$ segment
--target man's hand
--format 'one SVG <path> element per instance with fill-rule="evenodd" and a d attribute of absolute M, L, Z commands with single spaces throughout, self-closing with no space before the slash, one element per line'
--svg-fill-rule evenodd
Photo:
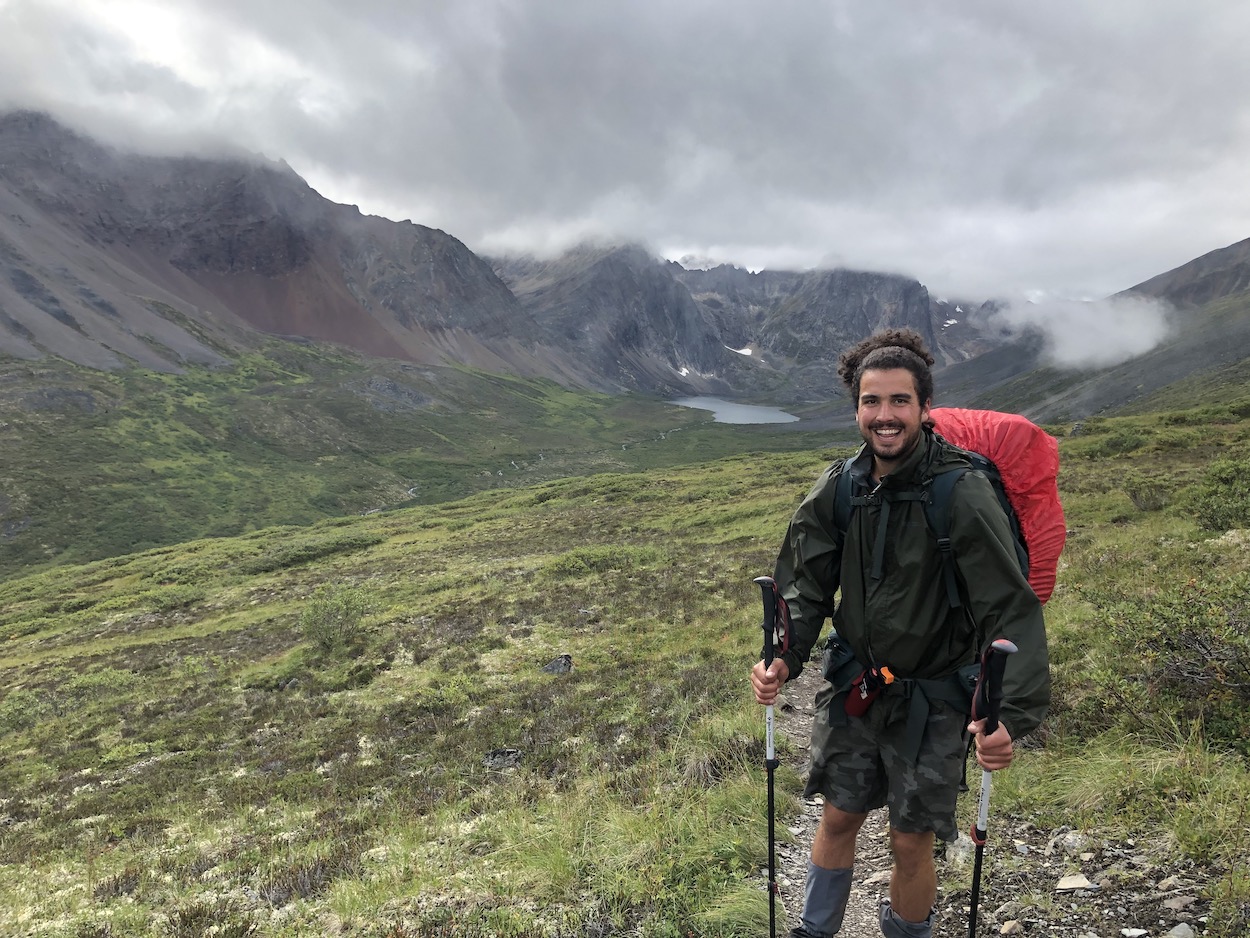
<path fill-rule="evenodd" d="M 977 760 L 981 767 L 988 771 L 994 771 L 1010 766 L 1014 756 L 1013 741 L 1005 725 L 1000 722 L 995 732 L 988 736 L 984 735 L 985 719 L 971 722 L 966 729 L 975 736 Z"/>
<path fill-rule="evenodd" d="M 756 663 L 751 672 L 750 678 L 758 704 L 766 706 L 774 704 L 782 686 L 788 678 L 789 674 L 788 666 L 782 658 L 775 658 L 771 666 L 766 670 L 762 660 Z"/>

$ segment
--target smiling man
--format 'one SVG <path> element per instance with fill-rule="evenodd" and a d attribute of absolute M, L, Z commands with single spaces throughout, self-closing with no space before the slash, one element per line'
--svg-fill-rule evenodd
<path fill-rule="evenodd" d="M 872 456 L 872 477 L 877 481 L 890 472 L 916 448 L 929 413 L 929 400 L 920 401 L 911 371 L 904 367 L 867 370 L 862 376 L 857 401 L 857 424 Z"/>
<path fill-rule="evenodd" d="M 768 668 L 757 662 L 750 675 L 758 703 L 773 704 L 784 682 L 799 675 L 828 617 L 835 623 L 824 657 L 824 683 L 817 695 L 806 796 L 823 795 L 825 804 L 809 862 L 801 924 L 790 932 L 794 938 L 828 938 L 839 931 L 850 890 L 857 835 L 869 811 L 888 804 L 894 866 L 888 899 L 881 902 L 880 925 L 886 938 L 929 938 L 936 895 L 935 838 L 956 839 L 955 811 L 969 731 L 975 735 L 980 765 L 992 771 L 1011 764 L 1014 741 L 1039 725 L 1049 704 L 1049 672 L 1041 604 L 1021 572 L 1009 523 L 988 480 L 978 471 L 965 471 L 953 486 L 950 536 L 957 564 L 961 606 L 953 605 L 944 584 L 943 560 L 923 514 L 927 488 L 935 474 L 969 467 L 965 453 L 934 434 L 929 424 L 933 359 L 917 332 L 887 329 L 843 353 L 839 372 L 851 393 L 864 445 L 852 458 L 830 465 L 794 514 L 778 557 L 774 576 L 788 605 L 794 630 L 792 647 Z M 982 649 L 1003 636 L 1020 648 L 1005 676 L 1000 728 L 987 738 L 969 719 L 971 684 Z M 849 506 L 835 506 L 841 474 L 849 474 Z"/>

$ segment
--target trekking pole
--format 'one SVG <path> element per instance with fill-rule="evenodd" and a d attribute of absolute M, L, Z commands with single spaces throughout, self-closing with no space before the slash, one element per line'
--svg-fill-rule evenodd
<path fill-rule="evenodd" d="M 984 736 L 988 736 L 996 731 L 1002 695 L 1002 681 L 1008 655 L 1016 653 L 1018 649 L 1015 644 L 1003 637 L 994 641 L 982 656 L 980 675 L 973 698 L 972 719 L 985 718 Z M 975 854 L 970 901 L 968 938 L 975 938 L 983 857 L 987 836 L 989 803 L 992 784 L 992 772 L 983 768 L 977 821 L 971 831 L 971 837 L 975 846 Z"/>
<path fill-rule="evenodd" d="M 766 668 L 770 668 L 779 645 L 782 653 L 788 649 L 790 633 L 788 607 L 780 596 L 776 583 L 771 577 L 764 576 L 753 579 L 761 587 L 764 610 L 763 629 L 764 634 L 763 659 Z M 774 708 L 770 703 L 766 708 L 766 759 L 769 856 L 768 877 L 770 932 L 771 938 L 776 938 L 776 899 L 779 889 L 776 879 L 774 801 L 774 772 L 779 763 L 775 757 L 774 740 Z"/>

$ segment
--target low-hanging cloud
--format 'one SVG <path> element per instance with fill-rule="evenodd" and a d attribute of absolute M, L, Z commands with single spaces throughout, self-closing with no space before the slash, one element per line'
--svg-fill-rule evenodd
<path fill-rule="evenodd" d="M 425 0 L 363 0 L 351 4 L 240 0 L 0 0 L 0 107 L 32 107 L 127 145 L 204 147 L 210 139 L 284 160 L 325 196 L 369 212 L 443 228 L 480 252 L 556 249 L 592 237 L 638 240 L 673 258 L 695 253 L 752 268 L 809 268 L 834 255 L 860 268 L 906 271 L 941 293 L 979 297 L 1039 289 L 1070 295 L 1108 295 L 1250 235 L 1250 189 L 1242 184 L 1250 156 L 1249 4 L 1236 0 L 1021 4 L 966 0 L 865 3 L 860 0 L 638 0 L 610 5 L 571 0 Z"/>
<path fill-rule="evenodd" d="M 1123 294 L 1095 300 L 1077 300 L 1045 297 L 1002 304 L 991 320 L 994 326 L 1019 334 L 1027 330 L 1042 334 L 1044 342 L 1044 358 L 1047 364 L 1057 368 L 1080 369 L 1109 367 L 1150 351 L 1159 345 L 1170 333 L 1173 307 L 1164 300 L 1133 294 Z"/>

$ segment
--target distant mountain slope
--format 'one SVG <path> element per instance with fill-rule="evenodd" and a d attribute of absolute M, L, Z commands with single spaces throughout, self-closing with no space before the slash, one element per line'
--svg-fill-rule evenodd
<path fill-rule="evenodd" d="M 1217 250 L 1124 292 L 1166 300 L 1175 306 L 1174 335 L 1157 350 L 1111 369 L 1078 373 L 1049 369 L 1037 338 L 995 329 L 992 302 L 934 299 L 922 283 L 898 274 L 845 270 L 749 271 L 727 265 L 691 271 L 636 246 L 582 247 L 551 258 L 481 258 L 446 232 L 369 215 L 322 198 L 284 163 L 240 155 L 219 158 L 143 156 L 100 145 L 38 113 L 0 114 L 0 355 L 29 360 L 53 357 L 108 371 L 136 365 L 160 371 L 233 360 L 263 333 L 338 343 L 374 357 L 434 365 L 455 363 L 498 374 L 550 378 L 565 386 L 664 395 L 702 391 L 776 402 L 812 415 L 844 410 L 836 359 L 846 345 L 884 326 L 909 326 L 926 338 L 937 360 L 944 403 L 1007 407 L 1039 415 L 1081 415 L 1120 407 L 1189 374 L 1233 363 L 1249 354 L 1244 307 L 1236 298 L 1250 290 L 1250 240 Z"/>
<path fill-rule="evenodd" d="M 1250 358 L 1250 291 L 1210 301 L 1202 307 L 1181 312 L 1175 334 L 1151 351 L 1108 368 L 1084 372 L 1047 369 L 1025 372 L 979 396 L 983 405 L 1015 409 L 1042 421 L 1066 420 L 1136 408 L 1146 398 L 1161 403 L 1170 399 L 1168 387 L 1226 369 Z M 1172 406 L 1190 406 L 1188 401 L 1178 400 Z M 1229 387 L 1229 393 L 1240 393 L 1241 389 Z"/>
<path fill-rule="evenodd" d="M 1139 412 L 1146 401 L 1152 406 L 1180 408 L 1190 406 L 1185 389 L 1201 385 L 1212 398 L 1211 382 L 1222 380 L 1230 382 L 1226 393 L 1237 396 L 1245 389 L 1235 383 L 1250 355 L 1250 243 L 1250 239 L 1208 254 L 1122 292 L 1119 296 L 1144 296 L 1162 299 L 1172 306 L 1169 334 L 1155 348 L 1112 366 L 1098 369 L 1060 369 L 1047 362 L 1039 336 L 1029 334 L 1012 344 L 948 368 L 940 377 L 939 386 L 969 405 L 1012 410 L 1042 421 L 1055 422 L 1123 411 Z"/>
<path fill-rule="evenodd" d="M 367 354 L 428 364 L 457 363 L 502 373 L 550 377 L 566 384 L 612 391 L 751 393 L 801 400 L 837 393 L 829 378 L 840 341 L 884 324 L 910 324 L 937 340 L 944 312 L 928 307 L 924 287 L 909 278 L 844 271 L 751 273 L 728 267 L 690 272 L 634 246 L 577 249 L 551 259 L 498 259 L 498 273 L 451 235 L 419 225 L 372 217 L 322 198 L 286 165 L 252 156 L 209 158 L 144 156 L 103 146 L 37 113 L 18 112 L 0 116 L 0 353 L 31 360 L 50 355 L 108 370 L 135 364 L 161 371 L 230 359 L 254 331 L 342 343 Z M 956 359 L 973 354 L 968 344 L 949 352 L 938 341 L 939 355 Z"/>
<path fill-rule="evenodd" d="M 1250 290 L 1250 238 L 1208 253 L 1168 272 L 1156 276 L 1123 292 L 1162 298 L 1181 308 L 1200 306 L 1212 301 Z"/>
<path fill-rule="evenodd" d="M 325 201 L 285 165 L 238 159 L 159 158 L 120 153 L 77 135 L 41 115 L 22 112 L 0 117 L 0 350 L 25 359 L 51 354 L 94 367 L 113 368 L 130 362 L 167 370 L 185 361 L 210 361 L 222 355 L 151 301 L 158 301 L 214 331 L 227 325 L 344 343 L 370 354 L 429 363 L 455 361 L 503 371 L 535 373 L 552 353 L 500 340 L 526 330 L 525 312 L 487 264 L 451 236 L 423 226 L 363 216 L 354 208 Z"/>
<path fill-rule="evenodd" d="M 804 277 L 802 273 L 789 271 L 752 271 L 725 264 L 707 269 L 688 270 L 675 262 L 670 262 L 668 268 L 674 278 L 684 285 L 709 318 L 716 324 L 726 344 L 735 349 L 741 349 L 758 340 L 763 321 L 773 308 L 792 294 Z"/>
<path fill-rule="evenodd" d="M 663 263 L 639 246 L 601 247 L 583 246 L 552 259 L 541 260 L 530 257 L 496 259 L 495 268 L 537 326 L 543 343 L 567 350 L 593 374 L 599 387 L 654 390 L 664 392 L 728 390 L 724 377 L 730 357 L 717 329 Z"/>

